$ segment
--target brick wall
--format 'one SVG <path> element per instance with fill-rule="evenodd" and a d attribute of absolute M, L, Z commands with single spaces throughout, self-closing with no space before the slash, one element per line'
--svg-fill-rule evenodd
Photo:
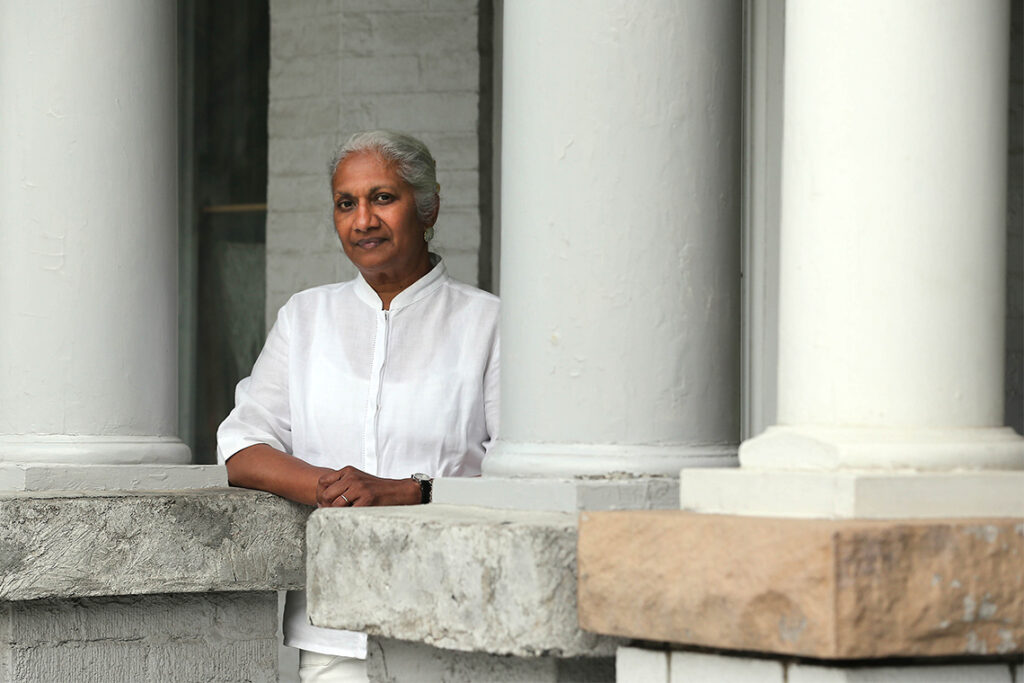
<path fill-rule="evenodd" d="M 433 248 L 444 256 L 453 277 L 477 285 L 481 242 L 481 213 L 479 197 L 480 56 L 478 50 L 478 0 L 271 0 L 271 42 L 267 243 L 267 323 L 273 323 L 277 310 L 292 293 L 311 286 L 353 278 L 356 272 L 341 251 L 330 220 L 331 203 L 326 167 L 335 147 L 354 131 L 370 128 L 394 128 L 424 139 L 437 160 L 442 204 Z"/>

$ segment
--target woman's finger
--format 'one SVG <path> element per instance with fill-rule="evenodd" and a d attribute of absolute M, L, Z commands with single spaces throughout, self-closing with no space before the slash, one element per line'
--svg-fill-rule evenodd
<path fill-rule="evenodd" d="M 343 475 L 343 470 L 332 470 L 321 475 L 318 480 L 319 485 L 325 487 L 339 480 Z"/>
<path fill-rule="evenodd" d="M 341 494 L 345 494 L 349 502 L 354 497 L 352 493 L 348 491 L 349 487 L 348 483 L 344 481 L 338 481 L 326 486 L 318 487 L 317 499 L 320 506 L 324 507 L 341 506 L 348 505 L 345 499 L 341 498 Z"/>

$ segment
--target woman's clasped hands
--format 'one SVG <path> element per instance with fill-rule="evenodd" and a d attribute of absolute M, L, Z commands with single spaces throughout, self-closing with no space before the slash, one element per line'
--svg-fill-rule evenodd
<path fill-rule="evenodd" d="M 410 478 L 404 479 L 392 479 L 377 477 L 351 466 L 347 466 L 340 469 L 327 472 L 319 477 L 316 489 L 316 502 L 318 507 L 352 507 L 419 504 L 422 497 L 419 483 Z"/>

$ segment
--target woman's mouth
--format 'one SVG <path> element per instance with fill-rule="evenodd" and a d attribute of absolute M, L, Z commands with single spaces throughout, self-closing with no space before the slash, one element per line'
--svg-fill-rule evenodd
<path fill-rule="evenodd" d="M 366 238 L 358 241 L 354 244 L 359 248 L 368 249 L 375 249 L 387 240 L 383 238 L 376 237 L 374 238 Z"/>

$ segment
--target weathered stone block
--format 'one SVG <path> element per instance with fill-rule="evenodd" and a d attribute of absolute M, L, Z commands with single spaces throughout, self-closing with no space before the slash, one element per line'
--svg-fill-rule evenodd
<path fill-rule="evenodd" d="M 110 682 L 161 681 L 276 681 L 277 646 L 276 637 L 277 597 L 275 592 L 128 596 L 0 602 L 0 680 L 26 682 L 83 681 Z"/>
<path fill-rule="evenodd" d="M 307 569 L 309 614 L 314 625 L 360 630 L 376 636 L 420 642 L 448 649 L 532 657 L 612 656 L 618 641 L 580 631 L 576 617 L 576 516 L 562 513 L 511 511 L 432 504 L 424 507 L 320 509 L 311 516 L 307 529 L 308 554 Z"/>
<path fill-rule="evenodd" d="M 616 681 L 614 660 L 610 658 L 584 658 L 562 659 L 547 657 L 521 657 L 452 651 L 400 640 L 371 638 L 368 647 L 367 667 L 370 680 L 379 683 L 421 683 L 426 680 L 435 683 L 478 683 L 484 681 L 491 683 L 591 683 Z"/>
<path fill-rule="evenodd" d="M 596 633 L 729 649 L 774 652 L 820 658 L 862 658 L 996 654 L 1024 653 L 1024 519 L 897 520 L 802 520 L 692 514 L 680 511 L 633 512 L 585 512 L 581 517 L 579 547 L 580 625 Z"/>
<path fill-rule="evenodd" d="M 252 590 L 269 591 L 303 587 L 304 523 L 310 509 L 266 493 L 237 489 L 209 489 L 160 493 L 50 494 L 11 494 L 0 497 L 0 600 L 30 600 L 40 598 Z"/>

